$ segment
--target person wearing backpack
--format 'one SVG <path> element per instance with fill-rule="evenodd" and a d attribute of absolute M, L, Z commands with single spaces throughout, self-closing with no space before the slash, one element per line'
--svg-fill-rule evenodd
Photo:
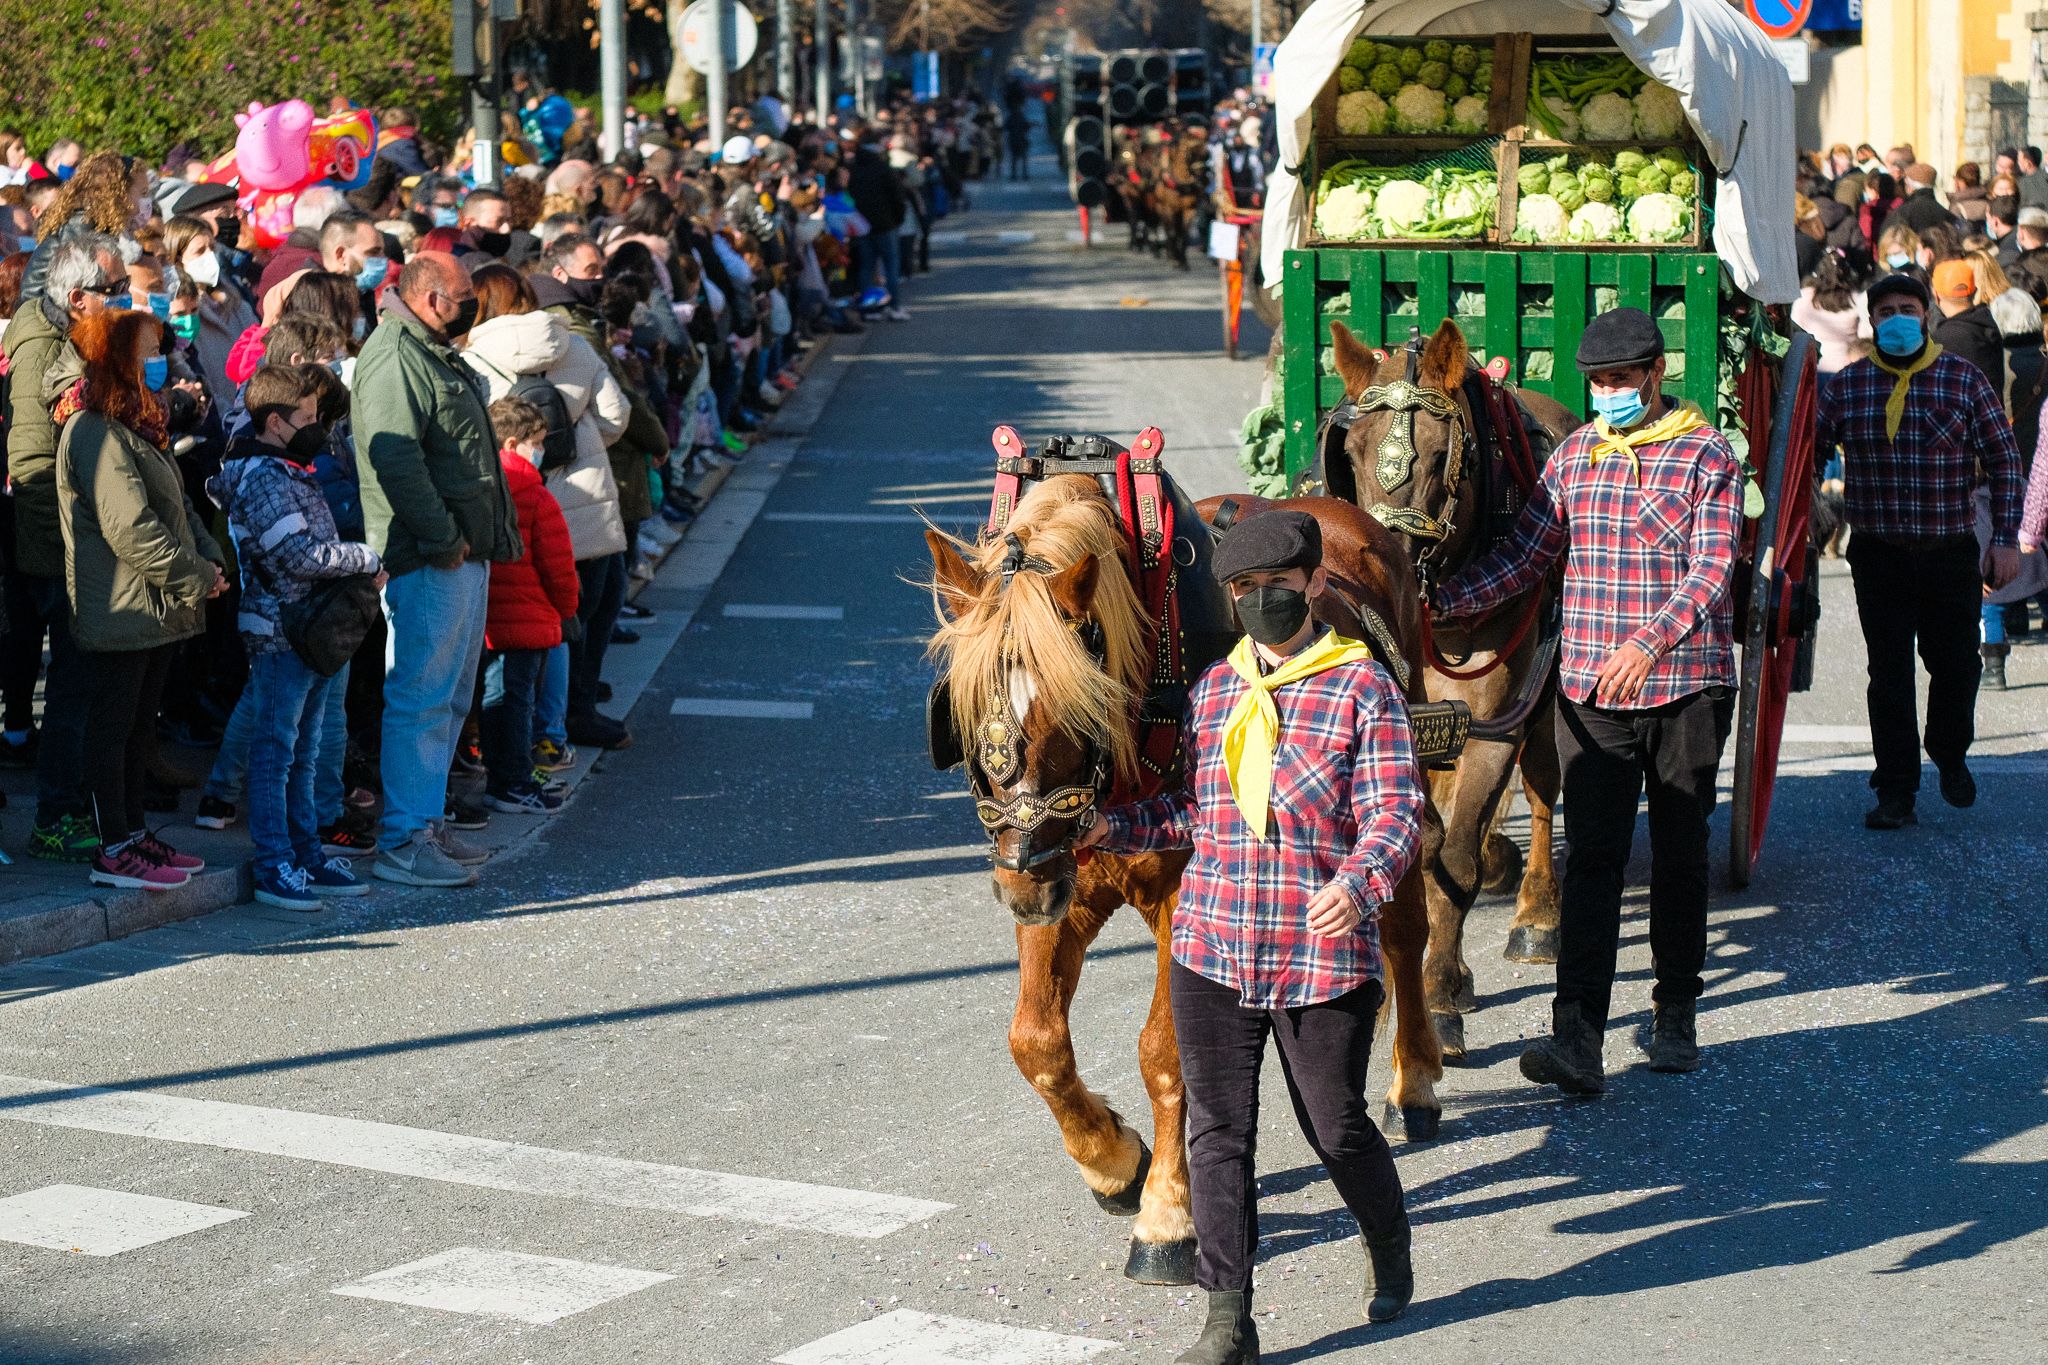
<path fill-rule="evenodd" d="M 316 367 L 264 364 L 252 375 L 243 393 L 250 426 L 234 443 L 208 491 L 227 514 L 243 578 L 238 625 L 251 665 L 248 694 L 257 726 L 250 742 L 247 782 L 255 899 L 286 910 L 318 911 L 325 897 L 363 895 L 368 889 L 343 858 L 326 856 L 322 847 L 313 788 L 328 697 L 336 679 L 311 667 L 286 636 L 288 608 L 306 600 L 321 581 L 371 574 L 380 590 L 386 580 L 379 558 L 366 544 L 341 540 L 313 464 L 328 444 L 328 431 L 318 417 L 323 375 Z"/>

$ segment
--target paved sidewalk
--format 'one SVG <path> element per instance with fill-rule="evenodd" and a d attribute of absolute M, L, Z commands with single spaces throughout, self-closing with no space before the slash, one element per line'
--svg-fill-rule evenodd
<path fill-rule="evenodd" d="M 250 900 L 247 819 L 222 832 L 192 825 L 199 790 L 184 790 L 178 811 L 154 816 L 166 838 L 182 851 L 206 858 L 208 867 L 183 886 L 166 892 L 118 891 L 89 885 L 85 867 L 32 860 L 25 853 L 34 808 L 35 776 L 32 770 L 0 769 L 7 810 L 0 818 L 0 848 L 14 863 L 0 869 L 0 964 L 69 951 L 216 911 Z M 630 623 L 642 638 L 632 646 L 614 645 L 607 656 L 606 673 L 614 694 L 606 713 L 627 717 L 684 630 L 763 500 L 755 485 L 774 480 L 825 406 L 865 337 L 830 336 L 812 347 L 800 364 L 811 376 L 770 420 L 740 463 L 709 471 L 693 488 L 707 503 L 650 582 L 632 585 L 632 599 L 655 610 L 654 617 Z M 486 828 L 461 835 L 501 855 L 523 845 L 554 818 L 496 813 Z M 579 748 L 576 766 L 561 773 L 571 797 L 607 756 L 601 751 Z M 166 746 L 165 757 L 173 766 L 205 773 L 213 753 Z M 411 893 L 415 889 L 371 881 L 372 897 Z M 365 876 L 372 858 L 356 860 Z"/>

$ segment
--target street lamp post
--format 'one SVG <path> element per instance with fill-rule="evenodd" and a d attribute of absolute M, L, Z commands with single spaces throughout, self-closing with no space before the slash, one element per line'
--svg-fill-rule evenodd
<path fill-rule="evenodd" d="M 606 156 L 616 158 L 624 149 L 625 107 L 625 21 L 623 0 L 602 0 L 600 11 L 600 66 L 603 136 Z"/>
<path fill-rule="evenodd" d="M 726 7 L 730 0 L 714 0 L 706 6 L 706 47 L 710 55 L 706 77 L 706 100 L 709 136 L 715 153 L 724 146 L 727 135 L 728 96 L 727 91 L 727 40 L 728 28 Z"/>
<path fill-rule="evenodd" d="M 830 18 L 827 0 L 814 0 L 813 44 L 814 124 L 822 128 L 830 114 L 832 90 L 832 67 Z"/>
<path fill-rule="evenodd" d="M 782 101 L 793 101 L 796 96 L 796 40 L 794 16 L 794 0 L 776 0 L 777 51 L 776 72 L 777 88 L 775 92 Z"/>

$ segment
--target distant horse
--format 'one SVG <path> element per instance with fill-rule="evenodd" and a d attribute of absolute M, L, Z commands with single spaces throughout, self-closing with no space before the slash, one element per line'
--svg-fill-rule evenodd
<path fill-rule="evenodd" d="M 1104 1210 L 1137 1215 L 1125 1275 L 1148 1283 L 1192 1283 L 1195 1245 L 1187 1179 L 1184 1096 L 1167 984 L 1172 914 L 1188 853 L 1076 856 L 1072 846 L 1116 783 L 1139 773 L 1133 718 L 1146 693 L 1154 632 L 1126 569 L 1128 541 L 1116 507 L 1093 477 L 1069 474 L 1043 478 L 1020 499 L 1002 537 L 971 544 L 928 530 L 938 628 L 930 643 L 992 854 L 995 897 L 1015 919 L 1021 982 L 1009 1040 L 1014 1061 L 1047 1104 L 1086 1183 Z M 1139 1066 L 1154 1112 L 1154 1149 L 1078 1077 L 1068 1014 L 1088 947 L 1122 905 L 1135 907 L 1156 939 L 1154 990 L 1139 1042 Z M 1316 497 L 1277 504 L 1311 512 L 1321 524 L 1332 593 L 1316 602 L 1317 615 L 1357 631 L 1361 604 L 1389 622 L 1408 661 L 1419 657 L 1418 597 L 1406 555 L 1394 538 L 1351 505 Z M 1398 1017 L 1389 1101 L 1414 1137 L 1434 1134 L 1441 1111 L 1433 1086 L 1442 1074 L 1441 1056 L 1423 1005 L 1421 965 L 1428 927 L 1418 863 L 1380 913 L 1381 942 Z"/>
<path fill-rule="evenodd" d="M 1178 270 L 1189 270 L 1189 234 L 1209 192 L 1208 138 L 1204 128 L 1196 124 L 1176 136 L 1169 133 L 1153 150 L 1147 164 L 1146 189 L 1149 221 L 1155 226 L 1161 243 Z"/>
<path fill-rule="evenodd" d="M 1552 848 L 1553 810 L 1560 788 L 1548 679 L 1531 673 L 1553 667 L 1555 654 L 1540 647 L 1543 626 L 1556 601 L 1556 584 L 1548 580 L 1520 599 L 1475 621 L 1431 622 L 1422 688 L 1430 700 L 1460 699 L 1472 708 L 1475 737 L 1452 769 L 1431 774 L 1431 798 L 1438 818 L 1423 841 L 1430 929 L 1425 979 L 1431 1016 L 1449 1059 L 1465 1056 L 1462 1013 L 1477 1006 L 1463 945 L 1464 921 L 1479 891 L 1520 887 L 1505 956 L 1522 962 L 1555 962 L 1559 908 Z M 1326 467 L 1326 482 L 1398 534 L 1419 573 L 1442 581 L 1474 560 L 1484 547 L 1488 514 L 1485 452 L 1513 434 L 1494 430 L 1493 414 L 1460 329 L 1447 319 L 1425 344 L 1380 353 L 1364 347 L 1340 322 L 1332 325 L 1334 361 L 1353 411 L 1338 468 Z M 1526 863 L 1496 825 L 1518 752 L 1531 818 L 1531 850 Z M 1567 408 L 1544 396 L 1515 389 L 1511 399 L 1555 442 L 1578 424 Z M 1481 733 L 1506 720 L 1511 737 L 1486 743 Z"/>

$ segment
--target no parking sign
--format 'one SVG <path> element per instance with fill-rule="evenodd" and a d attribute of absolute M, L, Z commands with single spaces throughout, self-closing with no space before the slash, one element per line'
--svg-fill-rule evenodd
<path fill-rule="evenodd" d="M 1804 28 L 1812 12 L 1814 0 L 1744 0 L 1745 11 L 1755 24 L 1770 37 L 1780 39 L 1792 37 Z"/>

